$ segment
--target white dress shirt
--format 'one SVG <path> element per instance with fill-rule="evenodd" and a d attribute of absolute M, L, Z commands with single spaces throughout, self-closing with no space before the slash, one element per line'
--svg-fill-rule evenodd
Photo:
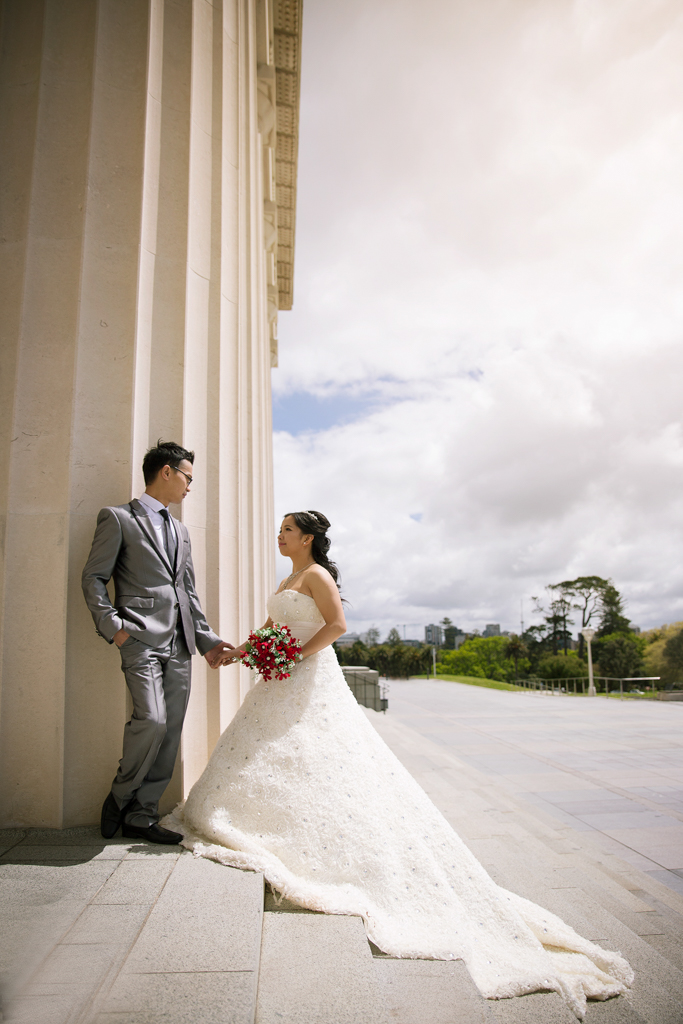
<path fill-rule="evenodd" d="M 164 519 L 159 512 L 167 507 L 146 492 L 139 498 L 140 502 L 146 506 L 148 510 L 148 516 L 155 530 L 158 542 L 162 551 L 165 552 L 166 548 L 164 540 Z M 175 533 L 176 543 L 176 547 L 178 544 L 178 534 L 173 515 L 169 515 L 169 520 Z"/>

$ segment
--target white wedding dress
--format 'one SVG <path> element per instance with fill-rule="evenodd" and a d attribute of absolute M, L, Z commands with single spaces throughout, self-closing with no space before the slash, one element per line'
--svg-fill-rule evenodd
<path fill-rule="evenodd" d="M 604 999 L 626 990 L 634 976 L 626 960 L 584 939 L 553 914 L 496 885 L 434 805 L 377 734 L 348 688 L 331 646 L 301 662 L 285 681 L 259 680 L 220 739 L 205 770 L 187 798 L 164 823 L 184 833 L 184 844 L 196 853 L 234 867 L 262 871 L 272 888 L 303 907 L 328 913 L 362 916 L 369 938 L 385 953 L 401 958 L 463 959 L 482 995 L 491 998 L 509 997 L 544 989 L 558 991 L 580 1019 L 586 1011 L 586 997 Z M 313 599 L 294 590 L 285 590 L 270 597 L 267 608 L 273 621 L 286 624 L 303 643 L 316 633 L 324 621 Z"/>

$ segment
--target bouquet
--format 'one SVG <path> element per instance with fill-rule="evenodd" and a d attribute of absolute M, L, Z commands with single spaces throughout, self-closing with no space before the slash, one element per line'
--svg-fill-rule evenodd
<path fill-rule="evenodd" d="M 264 680 L 269 680 L 274 673 L 277 680 L 281 680 L 289 677 L 292 669 L 301 658 L 301 643 L 292 634 L 288 627 L 276 623 L 272 626 L 261 628 L 250 633 L 244 650 L 239 653 L 240 660 L 250 668 L 257 670 Z"/>

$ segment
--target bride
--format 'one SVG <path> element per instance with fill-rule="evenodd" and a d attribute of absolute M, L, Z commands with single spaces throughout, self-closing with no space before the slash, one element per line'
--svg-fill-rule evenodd
<path fill-rule="evenodd" d="M 285 681 L 259 680 L 220 739 L 201 778 L 166 823 L 184 834 L 183 844 L 199 855 L 239 868 L 262 871 L 273 889 L 307 909 L 362 917 L 369 938 L 385 953 L 400 958 L 462 959 L 483 996 L 499 999 L 546 989 L 560 993 L 579 1019 L 585 1015 L 587 998 L 605 999 L 626 990 L 634 976 L 626 960 L 584 939 L 552 913 L 496 885 L 456 833 L 375 731 L 348 688 L 331 645 L 346 629 L 336 566 L 327 558 L 329 521 L 317 511 L 286 514 L 277 540 L 281 553 L 292 559 L 292 573 L 269 599 L 267 624 L 286 624 L 301 642 L 303 659 Z"/>

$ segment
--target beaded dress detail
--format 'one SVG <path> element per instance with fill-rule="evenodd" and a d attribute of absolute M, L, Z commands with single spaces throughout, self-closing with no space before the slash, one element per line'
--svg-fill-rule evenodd
<path fill-rule="evenodd" d="M 634 976 L 626 960 L 582 938 L 559 918 L 528 901 L 497 886 L 434 805 L 378 735 L 353 697 L 330 646 L 297 665 L 285 681 L 259 680 L 220 739 L 200 780 L 164 824 L 185 834 L 183 844 L 195 853 L 233 867 L 262 871 L 272 888 L 303 907 L 329 913 L 362 916 L 368 936 L 385 953 L 402 958 L 463 959 L 480 992 L 488 998 L 508 997 L 545 989 L 559 992 L 579 1019 L 586 1013 L 586 997 L 604 999 L 625 991 Z M 273 621 L 285 624 L 305 643 L 325 623 L 313 599 L 294 590 L 285 590 L 270 597 L 267 608 Z"/>

